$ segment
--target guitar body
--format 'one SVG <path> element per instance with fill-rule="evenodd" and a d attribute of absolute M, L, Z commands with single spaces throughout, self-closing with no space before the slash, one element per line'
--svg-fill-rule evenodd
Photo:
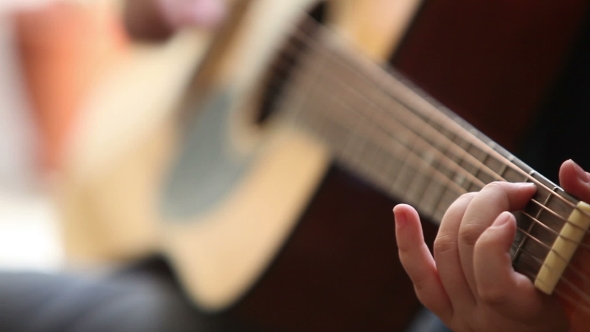
<path fill-rule="evenodd" d="M 312 0 L 288 1 L 258 0 L 249 5 L 237 29 L 224 37 L 228 41 L 220 46 L 223 56 L 214 60 L 214 70 L 208 70 L 206 84 L 197 86 L 208 93 L 202 97 L 185 100 L 181 123 L 176 117 L 166 118 L 161 127 L 153 131 L 152 140 L 162 145 L 160 152 L 142 154 L 140 150 L 153 148 L 152 144 L 138 145 L 133 163 L 150 160 L 151 171 L 139 176 L 140 189 L 130 198 L 141 213 L 125 213 L 150 221 L 145 233 L 136 230 L 142 250 L 131 252 L 109 245 L 82 248 L 84 244 L 97 242 L 96 233 L 121 244 L 125 221 L 118 216 L 130 206 L 110 208 L 109 221 L 102 219 L 98 233 L 70 232 L 70 252 L 86 254 L 81 258 L 135 257 L 159 250 L 170 260 L 188 294 L 205 310 L 225 310 L 253 326 L 265 330 L 318 331 L 403 330 L 419 307 L 411 285 L 397 258 L 391 209 L 396 202 L 344 169 L 332 163 L 332 155 L 326 145 L 316 138 L 272 116 L 261 125 L 255 122 L 262 80 L 293 25 L 301 21 L 300 13 L 318 4 Z M 393 57 L 393 64 L 419 84 L 425 81 L 425 89 L 443 102 L 456 106 L 462 116 L 477 124 L 483 124 L 494 140 L 510 145 L 515 141 L 557 74 L 569 41 L 582 17 L 577 15 L 585 5 L 574 2 L 558 6 L 575 18 L 552 25 L 557 32 L 521 47 L 542 59 L 513 76 L 507 72 L 490 81 L 484 74 L 474 82 L 473 77 L 456 75 L 451 66 L 459 62 L 466 73 L 489 67 L 486 63 L 505 64 L 507 48 L 517 45 L 521 35 L 508 34 L 483 51 L 474 45 L 475 54 L 464 54 L 466 60 L 477 56 L 478 61 L 463 61 L 452 53 L 440 52 L 430 65 L 419 65 L 415 60 L 426 55 L 427 45 L 443 45 L 454 36 L 426 27 L 455 15 L 451 8 L 465 9 L 466 27 L 456 22 L 455 31 L 467 31 L 469 24 L 485 24 L 477 15 L 491 15 L 487 22 L 497 22 L 513 14 L 512 2 L 492 13 L 475 5 L 463 6 L 468 2 L 434 1 L 426 3 L 418 15 L 418 19 L 402 43 L 402 36 L 418 11 L 420 1 L 353 1 L 326 1 L 323 23 L 330 26 L 376 62 L 384 63 Z M 518 120 L 502 138 L 504 122 L 490 123 L 490 112 L 466 113 L 473 109 L 497 110 L 500 103 L 485 103 L 500 95 L 522 108 L 522 113 L 510 113 Z M 123 178 L 114 167 L 112 172 L 101 173 L 110 186 L 96 192 L 101 194 L 130 192 Z M 550 17 L 551 7 L 538 14 L 528 13 L 530 33 Z M 459 91 L 484 88 L 481 104 L 475 105 L 470 91 L 463 100 Z M 72 192 L 90 195 L 89 187 L 76 182 L 64 196 L 74 200 Z M 431 244 L 436 232 L 434 224 L 424 223 L 426 239 Z M 437 84 L 446 87 L 449 80 L 456 81 L 453 89 L 436 93 Z M 523 55 L 510 68 L 529 63 Z M 98 176 L 91 180 L 98 188 L 106 183 Z M 518 82 L 506 88 L 504 82 L 509 79 Z M 535 87 L 523 83 L 528 79 L 535 79 Z M 414 42 L 413 35 L 419 35 L 424 41 Z M 86 201 L 103 202 L 96 197 Z"/>

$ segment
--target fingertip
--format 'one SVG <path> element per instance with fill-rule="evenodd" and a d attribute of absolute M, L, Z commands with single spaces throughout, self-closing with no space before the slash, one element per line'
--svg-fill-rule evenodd
<path fill-rule="evenodd" d="M 405 213 L 406 211 L 413 210 L 413 206 L 412 208 L 410 205 L 402 203 L 395 205 L 393 209 L 394 213 Z"/>
<path fill-rule="evenodd" d="M 420 220 L 418 213 L 412 206 L 405 204 L 398 204 L 393 209 L 396 226 L 396 233 L 398 252 L 401 263 L 414 285 L 414 288 L 418 298 L 425 306 L 434 312 L 440 317 L 446 318 L 450 317 L 452 310 L 452 305 L 441 283 L 433 257 L 424 241 Z"/>
<path fill-rule="evenodd" d="M 397 242 L 398 246 L 402 249 L 410 247 L 415 243 L 424 242 L 422 230 L 419 216 L 415 209 L 409 205 L 405 204 L 398 204 L 393 208 Z"/>
<path fill-rule="evenodd" d="M 510 291 L 516 287 L 516 283 L 509 253 L 510 248 L 512 244 L 516 229 L 516 220 L 513 214 L 509 212 L 503 212 L 496 218 L 491 226 L 485 230 L 475 245 L 474 254 L 474 272 L 477 288 L 479 295 L 484 301 L 496 304 L 505 302 L 510 296 Z"/>
<path fill-rule="evenodd" d="M 504 211 L 496 218 L 492 225 L 492 227 L 499 228 L 503 228 L 508 226 L 512 223 L 515 222 L 515 218 L 513 214 L 507 211 Z"/>
<path fill-rule="evenodd" d="M 511 195 L 511 200 L 514 200 L 514 204 L 520 208 L 520 206 L 527 203 L 531 197 L 536 193 L 537 187 L 535 183 L 529 182 L 521 182 L 519 183 L 512 183 L 511 185 L 515 187 L 515 192 Z"/>
<path fill-rule="evenodd" d="M 516 226 L 516 220 L 514 215 L 510 212 L 504 211 L 496 218 L 491 226 L 483 232 L 480 238 L 477 242 L 480 247 L 485 247 L 485 250 L 494 250 L 500 252 L 505 252 L 510 249 L 515 234 Z"/>
<path fill-rule="evenodd" d="M 584 201 L 590 201 L 590 175 L 580 166 L 571 159 L 566 161 L 561 165 L 559 173 L 560 184 L 567 192 Z"/>
<path fill-rule="evenodd" d="M 397 204 L 393 209 L 394 216 L 396 227 L 403 227 L 408 223 L 408 219 L 413 217 L 414 212 L 414 208 L 409 205 L 405 204 Z"/>

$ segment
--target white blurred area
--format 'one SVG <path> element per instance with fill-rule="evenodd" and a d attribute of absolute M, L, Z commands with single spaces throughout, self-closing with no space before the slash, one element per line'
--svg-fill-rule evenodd
<path fill-rule="evenodd" d="M 25 9 L 32 8 L 43 5 L 55 0 L 0 0 L 0 14 L 6 13 L 13 10 L 18 9 Z"/>
<path fill-rule="evenodd" d="M 0 18 L 0 270 L 22 270 L 55 271 L 61 269 L 63 262 L 63 251 L 59 234 L 55 210 L 50 197 L 43 189 L 38 177 L 36 161 L 35 131 L 33 127 L 30 111 L 20 74 L 18 58 L 13 43 L 13 30 L 10 20 Z M 9 0 L 0 0 L 0 13 L 9 9 Z M 39 4 L 43 1 L 24 1 L 20 5 Z"/>
<path fill-rule="evenodd" d="M 46 272 L 53 272 L 58 271 L 63 267 L 64 256 L 59 233 L 56 210 L 50 199 L 41 193 L 17 196 L 3 193 L 0 196 L 0 270 L 28 270 Z"/>
<path fill-rule="evenodd" d="M 155 207 L 161 175 L 172 144 L 171 115 L 210 39 L 208 34 L 192 29 L 183 30 L 165 42 L 142 44 L 128 39 L 118 12 L 118 0 L 0 0 L 0 270 L 21 270 L 52 271 L 73 267 L 115 263 L 141 256 L 155 247 L 158 217 Z M 45 8 L 55 5 L 49 15 L 28 17 L 27 22 L 43 33 L 26 50 L 28 56 L 19 54 L 17 44 L 17 25 L 10 21 L 10 12 L 18 8 Z M 56 167 L 48 171 L 42 160 L 50 151 L 57 159 Z M 54 49 L 46 37 L 57 39 L 64 36 L 70 41 Z M 65 133 L 63 141 L 51 141 L 56 130 Z M 48 121 L 39 114 L 72 121 Z M 30 82 L 31 72 L 41 74 L 36 81 Z M 45 107 L 32 107 L 45 100 Z M 69 22 L 63 14 L 74 16 Z"/>

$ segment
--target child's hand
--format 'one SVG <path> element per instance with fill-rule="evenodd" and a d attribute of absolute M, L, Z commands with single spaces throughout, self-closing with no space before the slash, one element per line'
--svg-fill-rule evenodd
<path fill-rule="evenodd" d="M 535 191 L 534 185 L 498 182 L 487 185 L 480 193 L 465 194 L 454 202 L 444 216 L 434 246 L 434 259 L 424 242 L 418 213 L 409 205 L 399 205 L 394 208 L 396 223 L 396 234 L 401 262 L 412 280 L 418 297 L 423 304 L 440 317 L 443 322 L 454 331 L 507 331 L 535 331 L 568 331 L 568 321 L 563 308 L 555 297 L 547 296 L 536 290 L 529 279 L 513 270 L 509 253 L 516 229 L 515 217 L 509 212 L 523 208 Z"/>

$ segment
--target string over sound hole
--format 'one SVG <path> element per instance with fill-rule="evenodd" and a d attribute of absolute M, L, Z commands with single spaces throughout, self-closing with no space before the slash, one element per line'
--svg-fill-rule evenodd
<path fill-rule="evenodd" d="M 299 58 L 307 49 L 306 39 L 301 36 L 311 36 L 320 24 L 324 22 L 326 10 L 326 4 L 322 1 L 318 5 L 314 6 L 294 28 L 292 33 L 287 37 L 285 42 L 275 57 L 262 83 L 262 94 L 259 111 L 255 121 L 258 124 L 262 124 L 279 108 L 281 92 L 291 79 L 293 73 L 299 64 Z"/>

